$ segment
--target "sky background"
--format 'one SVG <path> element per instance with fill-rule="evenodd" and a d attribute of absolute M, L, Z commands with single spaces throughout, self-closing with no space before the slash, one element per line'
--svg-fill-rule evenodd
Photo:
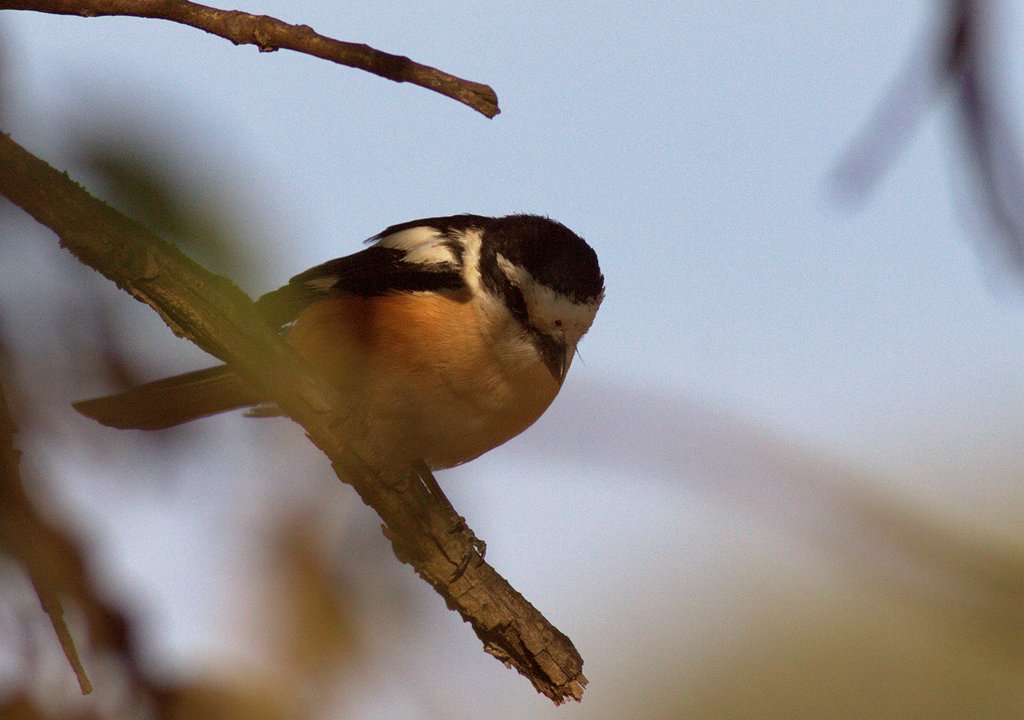
<path fill-rule="evenodd" d="M 146 464 L 146 443 L 66 416 L 44 462 L 60 501 L 98 548 L 98 569 L 147 620 L 149 655 L 169 673 L 229 660 L 260 665 L 231 632 L 231 584 L 246 580 L 250 530 L 269 510 L 315 498 L 335 504 L 344 533 L 380 567 L 358 590 L 371 609 L 378 594 L 411 596 L 415 630 L 391 638 L 383 616 L 367 615 L 362 689 L 337 701 L 352 717 L 494 716 L 622 717 L 671 685 L 676 708 L 739 708 L 742 701 L 710 680 L 743 653 L 821 663 L 788 617 L 849 618 L 872 650 L 836 673 L 825 707 L 863 681 L 884 709 L 929 696 L 928 668 L 965 687 L 986 672 L 982 690 L 928 711 L 994 716 L 1024 700 L 1015 678 L 979 644 L 977 657 L 915 625 L 914 592 L 891 596 L 852 569 L 849 557 L 873 567 L 865 538 L 874 538 L 842 498 L 851 490 L 999 548 L 1021 540 L 1024 377 L 1023 284 L 1002 266 L 966 155 L 950 92 L 937 98 L 873 193 L 858 203 L 829 183 L 837 165 L 899 75 L 924 54 L 943 17 L 936 2 L 636 3 L 248 3 L 237 8 L 309 25 L 324 34 L 394 52 L 496 88 L 503 112 L 492 121 L 430 92 L 285 51 L 265 55 L 183 26 L 144 20 L 0 13 L 0 39 L 8 86 L 3 131 L 95 191 L 81 158 L 85 139 L 104 139 L 160 161 L 196 205 L 219 211 L 254 271 L 239 283 L 256 296 L 310 266 L 359 249 L 361 240 L 396 222 L 449 213 L 541 212 L 568 224 L 597 250 L 606 279 L 607 298 L 552 411 L 519 439 L 440 479 L 500 570 L 581 647 L 591 685 L 582 706 L 553 710 L 520 679 L 481 653 L 473 635 L 390 557 L 373 521 L 285 422 L 248 423 L 235 416 L 205 420 L 175 464 Z M 54 290 L 29 274 L 5 274 L 0 294 L 16 336 L 23 358 L 44 355 L 49 331 L 76 311 L 73 290 L 44 318 L 37 308 Z M 124 322 L 153 372 L 187 370 L 208 362 L 140 305 L 126 308 Z M 1024 60 L 1004 38 L 1020 38 L 1022 12 L 1006 4 L 1000 17 L 997 53 L 1008 77 L 1019 77 Z M 31 223 L 8 212 L 0 266 L 23 260 Z M 47 272 L 84 273 L 54 248 Z M 82 381 L 65 402 L 111 389 Z M 892 649 L 911 625 L 910 659 Z M 31 371 L 64 375 L 59 356 Z M 1009 106 L 1024 118 L 1019 90 L 1006 89 Z M 900 677 L 900 666 L 921 669 L 916 685 Z M 906 578 L 907 572 L 871 571 L 868 577 Z M 788 685 L 768 673 L 764 687 Z M 466 684 L 443 684 L 454 671 Z M 103 433 L 105 451 L 89 447 Z"/>

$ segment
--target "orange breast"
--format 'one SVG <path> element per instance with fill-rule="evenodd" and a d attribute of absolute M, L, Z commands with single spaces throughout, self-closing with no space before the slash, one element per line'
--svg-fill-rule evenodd
<path fill-rule="evenodd" d="M 484 333 L 475 307 L 458 294 L 403 293 L 379 297 L 342 296 L 314 303 L 300 315 L 287 334 L 290 344 L 335 384 L 351 392 L 358 420 L 352 428 L 368 445 L 382 452 L 407 453 L 435 468 L 449 467 L 472 459 L 522 432 L 544 412 L 560 388 L 538 357 L 513 361 L 498 352 L 493 338 Z"/>

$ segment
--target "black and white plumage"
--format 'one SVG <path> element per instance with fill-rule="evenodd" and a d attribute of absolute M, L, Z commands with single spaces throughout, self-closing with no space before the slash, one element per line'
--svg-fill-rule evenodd
<path fill-rule="evenodd" d="M 369 240 L 371 247 L 307 270 L 258 300 L 258 309 L 306 359 L 340 387 L 351 390 L 359 421 L 352 431 L 366 436 L 374 447 L 401 450 L 437 469 L 469 460 L 516 435 L 535 421 L 558 393 L 579 341 L 591 325 L 605 292 L 596 254 L 584 240 L 556 221 L 530 214 L 497 218 L 456 214 L 393 225 Z M 119 395 L 76 403 L 78 411 L 113 427 L 155 429 L 243 406 L 259 404 L 261 399 L 225 365 L 140 386 Z"/>

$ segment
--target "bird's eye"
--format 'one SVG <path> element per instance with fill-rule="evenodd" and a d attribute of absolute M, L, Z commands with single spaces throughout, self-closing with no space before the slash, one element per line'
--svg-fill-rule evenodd
<path fill-rule="evenodd" d="M 562 322 L 560 319 L 556 319 L 555 321 L 555 325 L 556 327 L 560 327 L 562 326 Z"/>

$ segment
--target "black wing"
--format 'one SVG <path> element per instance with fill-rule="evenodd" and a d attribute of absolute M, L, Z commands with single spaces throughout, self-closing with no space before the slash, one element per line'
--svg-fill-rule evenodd
<path fill-rule="evenodd" d="M 435 229 L 443 236 L 451 236 L 456 233 L 476 228 L 485 229 L 494 223 L 495 219 L 490 217 L 472 214 L 460 214 L 458 215 L 433 217 L 421 219 L 393 225 L 367 240 L 368 243 L 381 241 L 402 231 L 423 227 Z"/>
<path fill-rule="evenodd" d="M 329 261 L 293 277 L 284 287 L 266 294 L 257 301 L 257 308 L 276 328 L 292 321 L 310 304 L 335 294 L 344 293 L 365 296 L 379 296 L 395 292 L 459 290 L 465 287 L 460 269 L 455 263 L 435 263 L 409 262 L 405 260 L 407 250 L 378 246 L 373 246 L 355 254 Z"/>

